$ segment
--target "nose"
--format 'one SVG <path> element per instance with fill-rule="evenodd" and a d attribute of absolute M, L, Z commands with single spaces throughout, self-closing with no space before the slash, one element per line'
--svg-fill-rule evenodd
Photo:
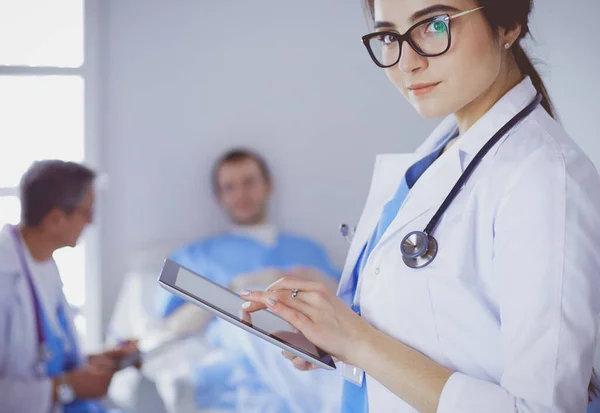
<path fill-rule="evenodd" d="M 420 55 L 412 48 L 408 42 L 404 42 L 402 46 L 401 52 L 401 56 L 399 61 L 398 66 L 401 71 L 405 73 L 413 73 L 426 68 L 428 64 L 427 58 Z"/>
<path fill-rule="evenodd" d="M 244 197 L 246 190 L 243 185 L 235 185 L 230 192 L 230 196 L 232 200 L 237 201 Z"/>

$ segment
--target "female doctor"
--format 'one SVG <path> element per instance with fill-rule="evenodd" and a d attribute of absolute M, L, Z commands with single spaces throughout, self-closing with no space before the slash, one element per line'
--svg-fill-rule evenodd
<path fill-rule="evenodd" d="M 547 91 L 519 42 L 527 33 L 532 0 L 368 0 L 366 5 L 374 18 L 375 32 L 362 37 L 370 56 L 422 117 L 448 116 L 414 154 L 378 156 L 368 199 L 351 245 L 337 297 L 318 283 L 303 281 L 291 274 L 262 292 L 242 292 L 245 310 L 254 311 L 267 307 L 290 322 L 312 342 L 345 363 L 344 412 L 412 412 L 471 413 L 546 412 L 577 413 L 587 409 L 599 310 L 600 238 L 600 177 L 589 159 L 557 123 Z M 299 358 L 293 362 L 300 369 L 313 368 Z"/>

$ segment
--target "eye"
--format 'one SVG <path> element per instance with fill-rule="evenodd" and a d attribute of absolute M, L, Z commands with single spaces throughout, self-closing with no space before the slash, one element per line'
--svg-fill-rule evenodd
<path fill-rule="evenodd" d="M 427 34 L 440 35 L 446 35 L 447 31 L 447 27 L 445 23 L 441 21 L 435 21 L 428 24 L 425 31 Z"/>
<path fill-rule="evenodd" d="M 383 34 L 377 37 L 377 39 L 385 45 L 389 45 L 395 42 L 396 40 L 394 36 L 390 34 Z"/>
<path fill-rule="evenodd" d="M 245 179 L 244 183 L 245 187 L 249 187 L 247 188 L 253 187 L 255 186 L 257 182 L 256 178 L 252 177 L 248 177 L 250 178 Z"/>

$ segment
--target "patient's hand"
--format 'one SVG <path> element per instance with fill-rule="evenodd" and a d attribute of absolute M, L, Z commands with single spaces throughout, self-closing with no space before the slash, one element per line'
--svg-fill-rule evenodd
<path fill-rule="evenodd" d="M 329 277 L 319 270 L 312 267 L 304 266 L 298 266 L 284 271 L 284 270 L 269 268 L 249 273 L 239 275 L 233 281 L 229 288 L 233 291 L 238 293 L 244 290 L 254 290 L 265 289 L 272 284 L 285 276 L 290 276 L 309 281 L 318 282 L 326 285 L 334 294 L 337 290 L 337 281 Z"/>
<path fill-rule="evenodd" d="M 166 330 L 179 336 L 182 336 L 202 331 L 208 324 L 212 318 L 212 314 L 205 310 L 189 303 L 185 303 L 176 310 L 165 320 L 164 326 Z"/>
<path fill-rule="evenodd" d="M 241 274 L 234 278 L 228 289 L 238 293 L 243 290 L 248 290 L 265 289 L 273 283 L 284 277 L 284 273 L 280 270 L 272 268 L 265 268 L 265 269 L 248 273 Z"/>

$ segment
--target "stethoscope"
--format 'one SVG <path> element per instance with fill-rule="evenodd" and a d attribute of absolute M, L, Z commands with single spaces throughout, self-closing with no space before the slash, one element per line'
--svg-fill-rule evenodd
<path fill-rule="evenodd" d="M 351 229 L 347 224 L 343 223 L 344 224 L 341 224 L 339 228 L 340 232 L 349 244 L 351 244 L 354 235 L 356 230 L 356 227 L 355 227 Z"/>
<path fill-rule="evenodd" d="M 36 322 L 36 328 L 38 352 L 38 359 L 35 363 L 34 368 L 37 374 L 41 377 L 45 377 L 47 374 L 47 362 L 51 360 L 53 356 L 52 353 L 46 343 L 45 333 L 42 320 L 41 303 L 34 285 L 32 276 L 25 258 L 24 248 L 17 226 L 12 226 L 11 228 L 20 262 L 30 291 L 33 304 Z"/>
<path fill-rule="evenodd" d="M 431 219 L 423 231 L 413 231 L 407 234 L 403 239 L 400 246 L 403 262 L 409 267 L 415 269 L 423 268 L 430 264 L 436 258 L 439 248 L 438 242 L 432 234 L 439 223 L 443 215 L 462 188 L 475 169 L 490 149 L 507 133 L 519 122 L 528 116 L 540 103 L 543 96 L 538 93 L 531 103 L 530 103 L 502 127 L 499 131 L 494 134 L 478 152 L 457 181 L 437 211 Z M 350 228 L 345 224 L 340 225 L 340 233 L 351 243 Z"/>

